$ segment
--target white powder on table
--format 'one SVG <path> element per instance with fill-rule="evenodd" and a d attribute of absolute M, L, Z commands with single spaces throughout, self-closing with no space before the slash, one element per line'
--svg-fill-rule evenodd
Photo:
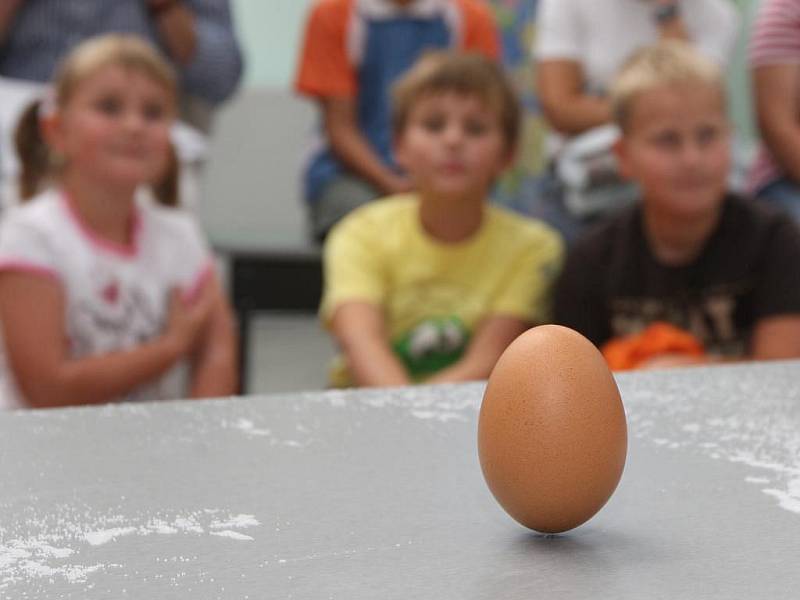
<path fill-rule="evenodd" d="M 0 597 L 4 597 L 18 583 L 28 583 L 32 580 L 54 580 L 60 578 L 69 583 L 84 583 L 92 574 L 111 569 L 124 568 L 124 565 L 99 563 L 90 559 L 94 549 L 135 536 L 166 535 L 210 535 L 240 541 L 254 541 L 253 537 L 236 530 L 258 527 L 260 523 L 253 514 L 232 514 L 220 509 L 206 509 L 175 515 L 156 515 L 143 518 L 129 518 L 115 514 L 91 517 L 67 506 L 61 506 L 47 516 L 59 516 L 54 526 L 52 519 L 32 517 L 14 527 L 0 529 Z M 22 535 L 14 536 L 15 531 Z"/>

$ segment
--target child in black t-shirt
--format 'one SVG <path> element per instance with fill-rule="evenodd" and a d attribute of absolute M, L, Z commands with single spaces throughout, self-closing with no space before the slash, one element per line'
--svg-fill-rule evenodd
<path fill-rule="evenodd" d="M 800 356 L 800 232 L 788 217 L 727 193 L 726 182 L 730 164 L 729 126 L 726 116 L 723 79 L 717 68 L 683 43 L 672 41 L 642 50 L 627 63 L 615 81 L 611 93 L 616 119 L 623 133 L 616 149 L 621 171 L 641 186 L 642 203 L 589 233 L 572 249 L 556 291 L 555 315 L 558 322 L 576 329 L 603 348 L 613 368 L 670 366 L 730 358 L 784 358 Z"/>

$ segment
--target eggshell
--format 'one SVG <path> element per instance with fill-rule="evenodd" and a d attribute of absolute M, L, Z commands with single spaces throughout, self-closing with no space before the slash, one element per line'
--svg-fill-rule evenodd
<path fill-rule="evenodd" d="M 624 410 L 617 386 L 602 356 L 592 343 L 571 328 L 545 324 L 522 333 L 504 352 L 490 376 L 479 415 L 478 449 L 481 466 L 488 486 L 501 506 L 516 520 L 527 527 L 545 533 L 562 532 L 576 527 L 591 518 L 610 498 L 622 475 L 627 451 L 627 428 Z"/>

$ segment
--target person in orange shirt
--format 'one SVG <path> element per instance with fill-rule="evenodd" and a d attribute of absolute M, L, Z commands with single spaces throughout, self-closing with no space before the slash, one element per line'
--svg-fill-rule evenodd
<path fill-rule="evenodd" d="M 492 58 L 499 57 L 499 35 L 489 9 L 482 0 L 317 0 L 309 15 L 295 86 L 298 92 L 317 101 L 319 106 L 321 138 L 307 165 L 304 176 L 304 192 L 314 237 L 321 241 L 336 222 L 356 207 L 379 197 L 410 190 L 410 181 L 398 167 L 392 154 L 389 91 L 392 84 L 428 49 L 462 49 L 480 52 Z"/>

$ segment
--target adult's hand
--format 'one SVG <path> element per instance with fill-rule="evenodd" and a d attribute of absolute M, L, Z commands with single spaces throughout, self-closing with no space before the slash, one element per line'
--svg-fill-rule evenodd
<path fill-rule="evenodd" d="M 339 159 L 351 170 L 368 181 L 383 193 L 389 194 L 409 191 L 411 187 L 410 181 L 396 173 L 383 162 L 361 131 L 358 124 L 356 104 L 354 98 L 326 98 L 320 100 L 324 127 L 331 147 Z"/>
<path fill-rule="evenodd" d="M 3 0 L 0 4 L 0 45 L 2 45 L 7 32 L 10 25 L 19 8 L 27 1 L 25 0 Z"/>
<path fill-rule="evenodd" d="M 186 65 L 190 63 L 195 54 L 197 46 L 197 35 L 194 11 L 181 0 L 145 0 L 146 6 L 154 21 L 157 29 L 172 59 L 179 65 Z"/>

